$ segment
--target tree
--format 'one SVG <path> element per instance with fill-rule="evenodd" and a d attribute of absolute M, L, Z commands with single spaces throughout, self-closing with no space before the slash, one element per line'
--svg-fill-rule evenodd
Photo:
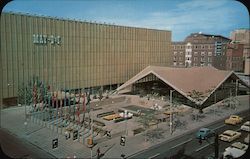
<path fill-rule="evenodd" d="M 103 97 L 103 91 L 100 89 L 98 93 L 98 99 L 101 101 Z"/>
<path fill-rule="evenodd" d="M 26 85 L 26 87 L 23 83 L 23 85 L 19 86 L 18 91 L 18 98 L 19 104 L 25 104 L 30 105 L 32 102 L 32 92 L 30 88 L 29 89 L 29 85 Z"/>
<path fill-rule="evenodd" d="M 204 94 L 201 92 L 194 90 L 190 91 L 192 92 L 187 92 L 189 93 L 188 96 L 192 98 L 192 100 L 193 98 L 195 103 L 196 109 L 199 109 L 199 112 L 202 113 L 202 109 L 201 108 L 197 108 L 197 105 L 200 105 L 200 103 L 204 98 Z M 196 121 L 198 118 L 198 114 L 196 114 Z"/>
<path fill-rule="evenodd" d="M 142 125 L 145 130 L 145 135 L 144 133 L 145 137 L 145 142 L 146 140 L 147 132 L 147 128 L 148 130 L 151 124 L 156 122 L 157 124 L 157 120 L 155 116 L 155 113 L 149 113 L 151 114 L 144 115 L 144 114 L 139 116 L 138 121 L 138 122 L 142 124 Z"/>
<path fill-rule="evenodd" d="M 232 96 L 228 98 L 223 101 L 223 104 L 228 107 L 232 108 L 236 108 L 240 103 L 239 99 L 236 97 L 232 97 Z"/>
<path fill-rule="evenodd" d="M 50 94 L 49 95 L 48 90 L 45 86 L 43 81 L 41 80 L 36 76 L 35 76 L 30 80 L 29 80 L 27 84 L 23 84 L 19 86 L 18 93 L 18 98 L 19 104 L 24 104 L 31 105 L 33 102 L 34 104 L 39 103 L 45 101 L 46 101 L 46 99 Z"/>

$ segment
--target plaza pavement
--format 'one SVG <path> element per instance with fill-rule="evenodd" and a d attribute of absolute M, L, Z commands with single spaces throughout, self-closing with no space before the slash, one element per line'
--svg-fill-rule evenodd
<path fill-rule="evenodd" d="M 249 96 L 239 96 L 240 104 L 236 109 L 227 108 L 220 107 L 220 102 L 208 108 L 204 109 L 203 117 L 198 119 L 197 121 L 192 119 L 190 112 L 182 116 L 175 116 L 181 121 L 186 121 L 186 127 L 177 128 L 171 136 L 169 129 L 169 123 L 167 122 L 160 123 L 158 126 L 164 131 L 163 137 L 159 139 L 145 141 L 144 133 L 141 133 L 134 136 L 126 136 L 126 145 L 121 147 L 120 143 L 120 134 L 114 136 L 110 139 L 106 139 L 105 137 L 101 138 L 97 144 L 93 148 L 93 157 L 97 158 L 96 150 L 100 147 L 100 152 L 104 154 L 102 158 L 121 158 L 121 154 L 125 154 L 127 157 L 131 157 L 135 154 L 144 151 L 153 146 L 165 141 L 170 140 L 198 128 L 213 122 L 217 120 L 225 118 L 232 114 L 246 110 L 249 110 Z M 36 122 L 29 120 L 26 129 L 24 123 L 25 119 L 24 114 L 25 110 L 23 105 L 22 107 L 16 107 L 5 109 L 1 111 L 1 127 L 7 130 L 21 139 L 23 139 L 35 145 L 46 152 L 58 158 L 62 158 L 71 157 L 75 156 L 81 158 L 90 158 L 91 154 L 90 148 L 80 142 L 76 141 L 72 141 L 72 138 L 65 140 L 64 134 L 60 134 L 60 128 L 56 133 L 56 127 L 53 132 L 52 129 L 47 128 L 45 124 L 38 121 Z M 58 137 L 59 141 L 58 148 L 52 150 L 52 140 Z"/>

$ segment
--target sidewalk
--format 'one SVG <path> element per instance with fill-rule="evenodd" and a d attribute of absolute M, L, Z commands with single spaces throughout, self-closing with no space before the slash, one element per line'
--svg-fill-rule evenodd
<path fill-rule="evenodd" d="M 104 154 L 103 158 L 121 158 L 121 154 L 125 154 L 127 157 L 139 152 L 144 151 L 149 148 L 165 141 L 173 139 L 173 138 L 203 126 L 220 119 L 226 118 L 229 114 L 233 114 L 245 110 L 249 110 L 249 96 L 240 96 L 241 104 L 236 110 L 227 109 L 223 109 L 218 107 L 219 103 L 215 104 L 215 105 L 208 108 L 204 109 L 204 118 L 198 121 L 191 120 L 190 114 L 187 114 L 181 117 L 177 117 L 182 121 L 186 121 L 187 123 L 186 127 L 181 127 L 176 129 L 172 135 L 170 135 L 169 127 L 167 122 L 159 124 L 159 128 L 164 129 L 163 138 L 157 140 L 145 142 L 144 132 L 134 136 L 130 136 L 126 137 L 126 145 L 121 147 L 120 142 L 120 137 L 119 135 L 110 139 L 100 139 L 96 146 L 92 150 L 92 156 L 97 157 L 96 152 L 99 146 L 101 154 Z M 25 135 L 24 114 L 24 107 L 16 107 L 14 108 L 5 109 L 1 111 L 1 126 L 14 134 L 20 138 L 26 140 L 35 145 L 36 145 L 45 151 L 59 158 L 73 157 L 74 156 L 82 158 L 90 158 L 91 154 L 91 150 L 81 143 L 77 141 L 72 141 L 72 138 L 65 140 L 64 134 L 60 135 L 61 129 L 58 130 L 59 133 L 56 133 L 56 129 L 54 129 L 54 132 L 43 124 L 39 124 L 29 121 L 27 127 L 27 135 Z M 58 137 L 58 148 L 52 150 L 52 140 Z"/>

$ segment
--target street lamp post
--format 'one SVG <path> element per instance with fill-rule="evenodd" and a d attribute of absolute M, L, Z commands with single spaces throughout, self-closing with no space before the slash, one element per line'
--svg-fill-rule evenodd
<path fill-rule="evenodd" d="M 232 110 L 231 109 L 232 109 L 231 104 L 232 96 L 232 92 L 230 88 L 230 101 L 229 99 L 230 109 L 230 114 L 232 114 Z"/>
<path fill-rule="evenodd" d="M 175 90 L 170 90 L 170 130 L 171 136 L 173 132 L 172 128 L 173 124 L 172 115 L 172 95 Z"/>
<path fill-rule="evenodd" d="M 127 119 L 128 113 L 126 109 L 124 112 L 124 117 L 126 121 L 125 124 L 125 136 L 127 136 Z"/>
<path fill-rule="evenodd" d="M 27 121 L 24 122 L 25 130 L 25 135 L 27 135 L 27 123 L 28 125 Z"/>
<path fill-rule="evenodd" d="M 91 123 L 91 138 L 92 142 L 91 142 L 93 145 L 93 122 L 92 113 L 90 113 Z M 91 159 L 92 159 L 93 154 L 92 153 L 93 153 L 92 150 L 92 144 L 90 149 L 91 149 Z"/>
<path fill-rule="evenodd" d="M 216 93 L 215 91 L 214 98 L 214 117 L 215 115 L 215 111 L 216 99 L 217 101 L 216 97 Z"/>
<path fill-rule="evenodd" d="M 236 89 L 235 96 L 237 96 L 238 88 L 238 83 L 239 79 L 236 79 Z"/>

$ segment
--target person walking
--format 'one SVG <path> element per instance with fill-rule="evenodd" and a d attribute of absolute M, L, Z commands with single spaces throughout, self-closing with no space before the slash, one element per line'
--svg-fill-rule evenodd
<path fill-rule="evenodd" d="M 100 148 L 98 146 L 97 153 L 97 159 L 100 159 Z"/>

